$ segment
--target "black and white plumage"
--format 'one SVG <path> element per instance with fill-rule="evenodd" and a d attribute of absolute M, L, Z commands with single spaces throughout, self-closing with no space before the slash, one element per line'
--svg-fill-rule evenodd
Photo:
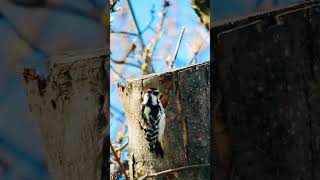
<path fill-rule="evenodd" d="M 154 153 L 158 156 L 159 154 L 162 158 L 163 156 L 163 150 L 161 146 L 161 144 L 164 132 L 165 126 L 165 114 L 164 109 L 158 96 L 159 94 L 159 90 L 154 88 L 149 88 L 145 93 L 143 97 L 142 108 L 142 115 L 144 123 L 143 127 L 142 125 L 144 131 L 145 137 L 149 144 L 150 152 Z"/>

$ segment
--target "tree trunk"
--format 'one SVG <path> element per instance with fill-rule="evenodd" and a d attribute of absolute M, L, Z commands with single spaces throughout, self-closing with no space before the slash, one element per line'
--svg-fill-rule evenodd
<path fill-rule="evenodd" d="M 104 106 L 104 102 L 109 102 L 109 98 L 107 94 L 108 76 L 105 70 L 105 66 L 107 55 L 106 50 L 102 49 L 96 51 L 79 53 L 77 52 L 67 53 L 60 56 L 56 56 L 49 59 L 49 75 L 45 78 L 37 74 L 33 69 L 25 69 L 23 74 L 29 103 L 29 107 L 35 121 L 40 130 L 47 154 L 47 158 L 50 174 L 54 180 L 77 180 L 100 179 L 107 174 L 108 170 L 105 163 L 108 159 L 107 155 L 102 156 L 102 145 L 100 141 L 103 137 L 101 132 L 106 128 L 108 123 L 104 110 L 109 108 Z M 109 148 L 104 148 L 108 151 L 104 153 L 109 153 Z M 107 107 L 110 104 L 106 103 Z"/>
<path fill-rule="evenodd" d="M 129 169 L 131 179 L 173 168 L 178 168 L 184 166 L 206 164 L 205 167 L 192 168 L 165 174 L 169 178 L 175 177 L 178 179 L 209 179 L 210 130 L 209 105 L 209 63 L 203 63 L 179 69 L 175 69 L 162 73 L 152 74 L 135 79 L 127 80 L 125 86 L 119 86 L 118 90 L 124 109 L 128 124 L 129 138 Z M 142 129 L 139 122 L 143 121 L 141 112 L 143 92 L 150 87 L 154 87 L 159 89 L 161 93 L 161 101 L 165 109 L 166 117 L 166 128 L 164 134 L 164 142 L 162 146 L 164 150 L 164 158 L 157 157 L 149 152 L 149 148 Z M 159 177 L 154 178 L 159 180 Z"/>
<path fill-rule="evenodd" d="M 247 18 L 240 19 L 213 27 L 211 36 L 214 40 L 213 49 L 213 66 L 216 92 L 215 97 L 223 100 L 215 102 L 218 115 L 213 120 L 221 122 L 226 129 L 224 137 L 230 137 L 223 141 L 220 136 L 215 136 L 215 156 L 217 161 L 214 168 L 215 180 L 230 179 L 257 180 L 289 180 L 296 179 L 313 180 L 320 179 L 320 145 L 320 126 L 318 118 L 320 114 L 320 68 L 320 26 L 319 5 L 309 7 L 316 2 L 311 2 Z M 226 172 L 230 177 L 223 177 Z"/>

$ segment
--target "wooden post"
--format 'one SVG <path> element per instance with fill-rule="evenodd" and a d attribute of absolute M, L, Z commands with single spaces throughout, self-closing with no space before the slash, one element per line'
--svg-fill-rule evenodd
<path fill-rule="evenodd" d="M 108 171 L 106 164 L 108 157 L 103 158 L 101 140 L 104 138 L 101 133 L 107 126 L 107 116 L 105 115 L 104 108 L 108 109 L 109 103 L 109 99 L 107 91 L 109 83 L 107 81 L 109 76 L 105 68 L 107 60 L 107 51 L 103 49 L 87 52 L 71 52 L 49 58 L 49 75 L 45 78 L 37 74 L 33 69 L 25 69 L 23 73 L 30 111 L 36 123 L 40 130 L 47 154 L 47 159 L 49 167 L 49 172 L 54 180 L 71 180 L 104 179 Z M 109 153 L 109 147 L 106 152 Z"/>
<path fill-rule="evenodd" d="M 129 166 L 131 179 L 136 178 L 169 169 L 192 165 L 198 165 L 202 164 L 202 166 L 197 167 L 165 174 L 161 176 L 174 177 L 181 179 L 209 179 L 210 147 L 210 123 L 209 90 L 210 86 L 209 81 L 209 63 L 202 63 L 183 68 L 170 70 L 162 73 L 148 75 L 135 79 L 127 80 L 125 86 L 119 86 L 118 89 L 125 113 L 127 119 L 129 135 Z M 141 107 L 143 92 L 150 87 L 159 88 L 161 93 L 161 101 L 165 109 L 166 116 L 166 128 L 164 134 L 164 142 L 163 146 L 164 152 L 164 158 L 157 157 L 149 152 L 148 146 L 139 122 L 142 121 Z"/>
<path fill-rule="evenodd" d="M 277 179 L 286 180 L 298 179 L 313 180 L 320 178 L 319 167 L 320 162 L 319 149 L 320 128 L 319 124 L 320 94 L 320 64 L 319 25 L 320 19 L 318 1 L 314 2 L 309 2 L 253 16 L 235 20 L 235 21 L 217 25 L 211 29 L 211 36 L 213 40 L 213 61 L 215 84 L 213 84 L 220 92 L 214 94 L 220 94 L 221 103 L 217 105 L 218 114 L 213 121 L 218 121 L 227 129 L 225 137 L 230 137 L 229 141 L 220 140 L 215 136 L 216 164 L 214 173 L 216 180 L 222 180 L 224 171 L 228 171 L 230 179 L 243 179 L 250 180 L 254 179 L 265 180 Z M 226 142 L 230 144 L 222 151 L 217 151 Z M 226 153 L 228 158 L 224 158 Z M 229 167 L 224 167 L 225 163 Z"/>

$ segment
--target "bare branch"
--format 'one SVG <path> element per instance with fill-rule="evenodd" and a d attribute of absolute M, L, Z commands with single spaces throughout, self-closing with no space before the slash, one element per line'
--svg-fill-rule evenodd
<path fill-rule="evenodd" d="M 92 20 L 94 22 L 101 24 L 100 16 L 99 12 L 90 12 L 84 11 L 80 9 L 70 6 L 68 6 L 64 4 L 60 4 L 42 0 L 35 1 L 34 3 L 25 3 L 24 1 L 10 0 L 10 2 L 18 6 L 21 6 L 27 8 L 46 8 L 46 9 L 69 14 L 74 15 Z"/>
<path fill-rule="evenodd" d="M 110 164 L 117 164 L 117 161 L 116 161 L 112 159 L 110 159 Z"/>
<path fill-rule="evenodd" d="M 139 180 L 143 180 L 148 178 L 155 177 L 170 173 L 183 170 L 193 168 L 207 167 L 211 165 L 209 163 L 207 164 L 203 164 L 195 165 L 185 166 L 177 168 L 174 168 L 167 170 L 156 173 L 150 174 L 149 175 L 147 174 L 141 177 Z"/>
<path fill-rule="evenodd" d="M 119 0 L 114 0 L 110 7 L 110 12 L 112 13 L 117 11 L 114 9 L 116 5 Z"/>
<path fill-rule="evenodd" d="M 110 57 L 111 62 L 118 64 L 123 64 L 127 65 L 140 69 L 140 66 L 136 64 L 128 62 L 125 60 L 129 57 L 130 53 L 132 53 L 136 48 L 136 47 L 135 43 L 131 43 L 129 51 L 127 52 L 122 60 L 116 60 Z"/>
<path fill-rule="evenodd" d="M 46 162 L 33 156 L 33 155 L 26 151 L 21 150 L 19 146 L 19 145 L 16 144 L 10 141 L 5 135 L 1 133 L 0 136 L 0 147 L 2 147 L 2 150 L 6 151 L 11 153 L 17 157 L 24 157 L 22 160 L 29 164 L 30 166 L 31 167 L 38 170 L 45 170 L 47 169 L 47 165 Z M 0 156 L 0 170 L 2 166 L 7 164 L 3 164 L 3 158 L 2 160 Z M 8 163 L 7 165 L 9 165 Z"/>
<path fill-rule="evenodd" d="M 126 142 L 123 146 L 115 150 L 117 152 L 121 151 L 119 152 L 121 152 L 127 147 L 129 142 Z"/>
<path fill-rule="evenodd" d="M 164 21 L 166 14 L 168 5 L 166 4 L 167 0 L 164 0 L 163 10 L 162 10 L 161 14 L 161 18 L 158 31 L 157 32 L 156 37 L 152 50 L 149 52 L 151 53 L 150 57 L 153 57 L 154 52 L 156 47 L 158 43 L 159 37 L 160 39 L 162 29 L 164 22 Z"/>
<path fill-rule="evenodd" d="M 155 30 L 153 29 L 152 28 L 151 26 L 154 21 L 155 17 L 154 16 L 154 5 L 151 10 L 151 19 L 145 28 L 141 30 L 141 34 L 142 34 L 148 29 Z"/>
<path fill-rule="evenodd" d="M 18 36 L 18 38 L 25 42 L 33 51 L 41 55 L 45 58 L 48 58 L 48 53 L 44 50 L 38 46 L 36 45 L 30 40 L 21 32 L 18 29 L 8 17 L 2 13 L 1 12 L 1 16 L 5 22 L 9 25 L 10 29 Z"/>
<path fill-rule="evenodd" d="M 120 160 L 120 159 L 117 154 L 117 153 L 110 142 L 111 141 L 108 141 L 111 149 L 115 158 L 116 161 L 118 162 L 120 169 L 127 180 L 129 180 L 129 178 L 123 165 Z"/>
<path fill-rule="evenodd" d="M 133 19 L 133 22 L 137 32 L 138 37 L 141 43 L 142 49 L 146 48 L 145 47 L 145 44 L 142 38 L 140 29 L 137 23 L 137 19 L 134 12 L 132 8 L 132 5 L 130 0 L 125 0 L 127 4 L 129 11 Z"/>
<path fill-rule="evenodd" d="M 101 22 L 99 12 L 89 12 L 78 9 L 71 6 L 62 5 L 55 3 L 48 3 L 48 5 L 46 7 L 51 10 L 55 10 L 56 11 L 70 14 L 85 18 L 89 19 L 99 24 L 101 24 Z"/>
<path fill-rule="evenodd" d="M 164 0 L 163 7 L 163 9 L 161 13 L 161 17 L 159 27 L 153 43 L 152 48 L 145 48 L 143 58 L 145 62 L 145 67 L 143 70 L 143 74 L 149 74 L 155 71 L 152 65 L 152 58 L 155 50 L 158 43 L 159 37 L 160 39 L 162 29 L 164 22 L 165 17 L 166 15 L 167 7 L 169 7 L 169 4 L 167 0 Z"/>
<path fill-rule="evenodd" d="M 191 60 L 190 59 L 189 65 L 190 65 L 195 61 L 196 64 L 197 62 L 197 56 L 199 53 L 203 45 L 203 44 L 202 42 L 200 46 L 198 46 L 198 47 L 196 51 L 195 51 Z"/>
<path fill-rule="evenodd" d="M 117 71 L 112 65 L 110 65 L 110 69 L 112 69 L 121 79 L 125 80 L 125 78 L 118 72 Z"/>
<path fill-rule="evenodd" d="M 10 2 L 14 4 L 19 6 L 30 7 L 42 7 L 46 5 L 47 3 L 47 1 L 45 0 L 33 0 L 29 1 L 21 0 L 10 0 Z"/>
<path fill-rule="evenodd" d="M 181 42 L 185 29 L 185 27 L 182 27 L 182 31 L 181 31 L 177 45 L 175 51 L 171 65 L 171 68 L 173 68 L 177 55 Z"/>
<path fill-rule="evenodd" d="M 110 105 L 110 109 L 113 109 L 114 111 L 122 116 L 124 116 L 124 112 L 123 114 L 122 110 L 119 109 L 112 105 Z"/>
<path fill-rule="evenodd" d="M 122 31 L 112 31 L 111 29 L 111 34 L 122 34 L 134 36 L 139 36 L 135 33 L 128 32 Z"/>
<path fill-rule="evenodd" d="M 124 60 L 115 60 L 112 58 L 110 58 L 111 62 L 115 63 L 116 64 L 122 64 L 127 65 L 140 69 L 140 66 L 139 65 L 128 62 L 127 62 Z"/>

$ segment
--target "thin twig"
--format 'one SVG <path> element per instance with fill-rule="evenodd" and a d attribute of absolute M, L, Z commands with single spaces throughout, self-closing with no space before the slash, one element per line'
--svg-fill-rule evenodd
<path fill-rule="evenodd" d="M 161 13 L 161 18 L 159 26 L 159 28 L 156 35 L 155 40 L 153 47 L 150 52 L 151 56 L 150 54 L 150 57 L 153 57 L 154 52 L 158 43 L 158 41 L 160 37 L 162 29 L 164 22 L 165 17 L 168 5 L 167 7 L 166 4 L 166 0 L 165 1 L 163 7 L 163 9 Z"/>
<path fill-rule="evenodd" d="M 13 0 L 8 0 L 12 3 L 19 6 L 28 7 L 37 7 L 44 6 L 48 3 L 47 0 L 37 0 L 29 1 Z"/>
<path fill-rule="evenodd" d="M 171 65 L 171 68 L 173 68 L 177 55 L 181 42 L 185 29 L 184 25 L 182 28 L 182 30 L 180 34 L 179 39 L 177 43 L 175 51 Z"/>
<path fill-rule="evenodd" d="M 48 58 L 49 55 L 48 54 L 46 51 L 36 45 L 24 35 L 23 36 L 23 32 L 22 34 L 15 25 L 15 24 L 11 22 L 11 21 L 7 16 L 2 13 L 2 17 L 4 21 L 8 24 L 11 29 L 18 37 L 20 39 L 23 41 L 35 52 L 42 55 L 44 58 Z"/>
<path fill-rule="evenodd" d="M 5 134 L 0 133 L 0 145 L 1 149 L 5 152 L 10 152 L 10 154 L 12 154 L 16 157 L 18 158 L 25 163 L 29 164 L 32 168 L 43 171 L 44 170 L 47 168 L 46 162 L 44 160 L 40 159 L 37 158 L 28 152 L 20 148 L 19 145 L 18 145 L 10 140 Z"/>
<path fill-rule="evenodd" d="M 194 60 L 196 64 L 197 63 L 196 58 L 197 60 L 197 56 L 201 49 L 203 45 L 203 44 L 202 42 L 200 46 L 198 46 L 198 50 L 197 48 L 196 52 L 194 52 L 194 54 L 192 58 L 189 63 L 190 66 L 193 62 Z"/>
<path fill-rule="evenodd" d="M 110 65 L 110 69 L 112 69 L 121 79 L 125 80 L 125 78 L 119 73 L 117 71 L 112 65 Z"/>
<path fill-rule="evenodd" d="M 137 35 L 136 33 L 121 31 L 115 31 L 111 30 L 111 34 L 122 34 L 134 36 L 138 36 Z"/>
<path fill-rule="evenodd" d="M 112 12 L 116 12 L 116 10 L 114 8 L 116 5 L 118 1 L 119 0 L 116 0 L 112 3 L 114 4 L 111 4 L 110 10 L 111 14 Z"/>
<path fill-rule="evenodd" d="M 110 159 L 110 164 L 117 164 L 118 162 L 112 159 Z"/>
<path fill-rule="evenodd" d="M 142 49 L 146 48 L 145 47 L 145 44 L 142 38 L 140 29 L 137 22 L 137 19 L 133 10 L 132 5 L 130 1 L 131 0 L 126 0 L 127 5 L 129 9 L 129 11 L 133 19 L 133 22 L 137 32 L 138 37 L 141 43 Z"/>
<path fill-rule="evenodd" d="M 89 19 L 99 24 L 101 24 L 101 20 L 100 17 L 99 12 L 89 12 L 81 10 L 82 9 L 75 8 L 72 6 L 62 5 L 55 3 L 48 3 L 46 7 L 51 10 L 55 10 L 56 11 L 70 14 L 85 18 Z"/>
<path fill-rule="evenodd" d="M 120 159 L 117 154 L 117 153 L 110 142 L 111 141 L 108 141 L 110 145 L 110 147 L 112 151 L 116 161 L 118 162 L 120 169 L 127 180 L 129 180 L 129 178 L 123 165 L 120 160 Z"/>
<path fill-rule="evenodd" d="M 187 169 L 194 168 L 205 167 L 210 166 L 209 162 L 208 164 L 204 164 L 194 165 L 179 167 L 180 168 L 174 168 L 167 170 L 156 173 L 150 174 L 148 176 L 148 174 L 141 177 L 139 180 L 143 180 L 151 177 L 154 177 L 166 174 L 173 172 L 174 172 Z"/>
<path fill-rule="evenodd" d="M 122 116 L 124 116 L 125 115 L 121 109 L 119 109 L 116 107 L 110 104 L 110 109 L 114 110 L 114 111 Z"/>
<path fill-rule="evenodd" d="M 112 58 L 110 58 L 111 62 L 112 62 L 116 64 L 123 64 L 127 65 L 140 69 L 140 66 L 139 65 L 124 61 L 125 60 L 116 60 Z"/>
<path fill-rule="evenodd" d="M 51 2 L 48 1 L 42 4 L 37 5 L 29 5 L 20 1 L 18 1 L 10 0 L 10 2 L 18 6 L 21 6 L 27 8 L 38 8 L 52 10 L 54 11 L 66 13 L 89 19 L 99 24 L 101 24 L 100 16 L 99 12 L 90 12 L 84 11 L 80 9 L 76 8 L 72 6 L 68 6 L 64 4 L 60 4 Z"/>
<path fill-rule="evenodd" d="M 141 69 L 140 68 L 140 66 L 126 61 L 126 60 L 129 56 L 136 48 L 136 47 L 135 43 L 131 43 L 129 51 L 125 54 L 124 58 L 123 58 L 120 60 L 116 60 L 110 57 L 111 62 L 118 64 L 124 64 L 129 65 L 133 67 Z"/>
<path fill-rule="evenodd" d="M 151 10 L 151 19 L 147 25 L 146 27 L 141 30 L 141 34 L 143 34 L 146 30 L 150 28 L 152 30 L 155 30 L 153 29 L 152 28 L 151 26 L 154 21 L 155 17 L 154 16 L 154 5 Z"/>
<path fill-rule="evenodd" d="M 143 59 L 145 63 L 146 67 L 144 71 L 143 72 L 144 76 L 146 74 L 153 73 L 154 71 L 154 69 L 152 65 L 152 58 L 159 40 L 164 22 L 165 17 L 167 9 L 167 8 L 169 5 L 168 1 L 166 0 L 164 0 L 163 5 L 163 9 L 161 13 L 161 17 L 159 27 L 156 34 L 153 44 L 149 44 L 153 47 L 144 49 Z"/>
<path fill-rule="evenodd" d="M 129 141 L 127 141 L 124 145 L 119 148 L 115 150 L 116 152 L 123 151 L 128 145 Z"/>

